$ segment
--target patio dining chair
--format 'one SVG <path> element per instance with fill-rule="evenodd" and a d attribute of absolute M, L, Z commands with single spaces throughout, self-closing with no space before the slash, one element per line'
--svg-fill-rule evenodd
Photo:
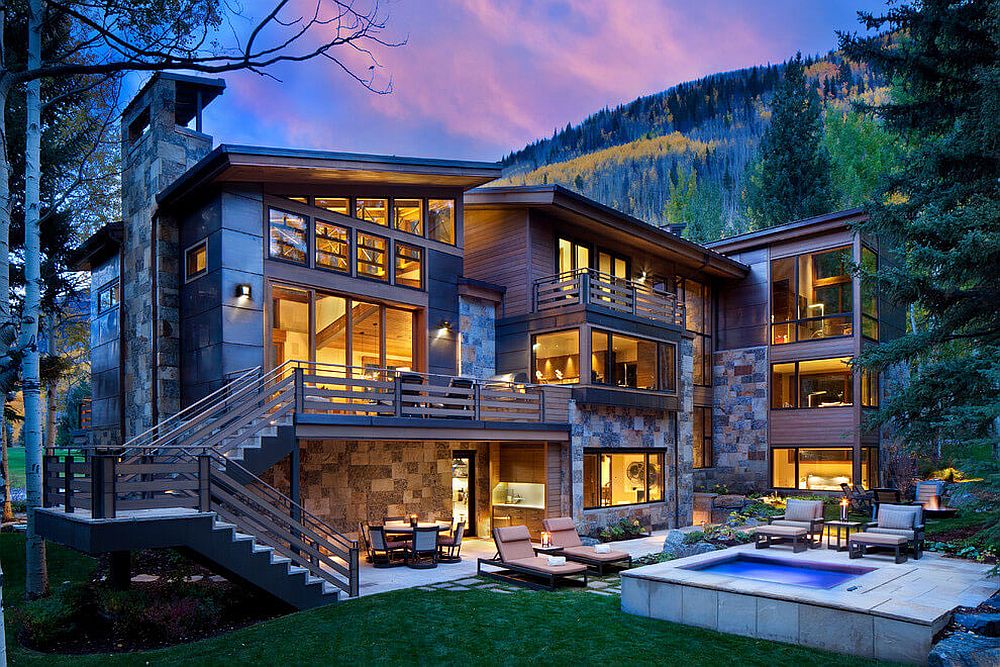
<path fill-rule="evenodd" d="M 407 543 L 398 541 L 389 541 L 386 537 L 384 526 L 370 526 L 368 532 L 371 541 L 372 559 L 373 566 L 377 568 L 384 568 L 398 566 L 404 564 L 406 555 Z"/>
<path fill-rule="evenodd" d="M 437 567 L 438 537 L 441 529 L 437 526 L 414 527 L 413 541 L 406 545 L 406 563 L 409 567 L 419 569 L 428 569 Z"/>
<path fill-rule="evenodd" d="M 438 552 L 437 561 L 444 563 L 456 563 L 461 561 L 460 553 L 465 527 L 465 521 L 459 521 L 455 526 L 454 533 L 450 535 L 439 535 L 437 540 Z"/>
<path fill-rule="evenodd" d="M 358 538 L 362 545 L 365 551 L 365 558 L 366 562 L 373 563 L 373 556 L 370 539 L 367 528 L 363 522 L 358 522 Z"/>
<path fill-rule="evenodd" d="M 424 407 L 424 393 L 421 389 L 425 383 L 425 377 L 416 373 L 399 373 L 398 380 L 400 384 L 400 410 L 402 415 L 407 416 L 415 416 L 420 417 L 424 416 L 419 410 Z"/>
<path fill-rule="evenodd" d="M 448 409 L 459 410 L 470 412 L 474 412 L 475 406 L 471 403 L 472 399 L 472 394 L 466 391 L 460 392 L 449 392 L 445 394 L 446 401 L 458 401 L 457 405 L 449 403 L 443 406 Z M 460 378 L 451 378 L 449 382 L 449 389 L 453 388 L 467 390 L 472 390 L 474 386 L 474 381 L 470 378 Z M 464 415 L 449 415 L 449 418 L 456 419 L 468 418 Z M 462 401 L 470 401 L 470 404 L 463 404 Z"/>

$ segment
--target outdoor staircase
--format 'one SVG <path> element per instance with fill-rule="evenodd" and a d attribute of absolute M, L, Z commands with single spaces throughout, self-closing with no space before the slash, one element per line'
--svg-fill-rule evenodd
<path fill-rule="evenodd" d="M 258 476 L 293 451 L 297 444 L 294 422 L 296 379 L 302 376 L 293 362 L 267 372 L 255 368 L 245 372 L 205 398 L 124 444 L 123 451 L 113 454 L 89 453 L 85 463 L 68 456 L 48 456 L 45 462 L 45 507 L 60 506 L 72 523 L 128 517 L 129 512 L 142 511 L 144 524 L 128 528 L 130 545 L 110 550 L 176 545 L 216 570 L 261 589 L 295 608 L 304 609 L 337 601 L 342 594 L 358 595 L 358 542 L 344 536 Z M 75 510 L 89 510 L 89 518 L 73 514 Z M 97 523 L 90 527 L 95 535 L 104 529 Z M 88 546 L 101 541 L 90 538 Z"/>
<path fill-rule="evenodd" d="M 316 577 L 306 568 L 296 565 L 272 546 L 260 543 L 255 536 L 240 531 L 236 524 L 225 522 L 216 515 L 209 522 L 205 522 L 200 530 L 193 531 L 186 548 L 196 560 L 206 561 L 211 569 L 220 570 L 229 578 L 240 580 L 266 592 L 296 609 L 303 610 L 335 602 L 340 599 L 341 590 L 322 578 Z"/>

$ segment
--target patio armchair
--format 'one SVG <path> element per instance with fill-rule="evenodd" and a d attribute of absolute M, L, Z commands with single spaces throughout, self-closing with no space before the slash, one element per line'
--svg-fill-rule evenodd
<path fill-rule="evenodd" d="M 373 557 L 370 539 L 368 532 L 364 523 L 360 522 L 358 524 L 358 538 L 365 551 L 365 558 L 366 562 L 371 563 L 373 562 Z"/>
<path fill-rule="evenodd" d="M 789 498 L 786 503 L 785 514 L 768 518 L 768 524 L 773 525 L 806 529 L 811 548 L 820 548 L 825 522 L 823 500 L 809 500 Z"/>
<path fill-rule="evenodd" d="M 915 494 L 915 503 L 925 508 L 935 510 L 943 506 L 942 498 L 944 491 L 944 482 L 940 480 L 925 480 L 917 483 Z"/>
<path fill-rule="evenodd" d="M 903 536 L 907 539 L 915 559 L 921 559 L 925 540 L 924 531 L 923 507 L 919 505 L 905 505 L 884 503 L 878 506 L 877 515 L 877 520 L 866 525 L 864 532 L 869 533 Z"/>
<path fill-rule="evenodd" d="M 557 565 L 550 565 L 549 557 L 536 557 L 527 526 L 520 525 L 493 529 L 493 537 L 497 550 L 497 557 L 489 559 L 479 557 L 476 574 L 527 587 L 554 590 L 560 582 L 586 586 L 588 578 L 588 567 L 580 563 L 567 562 Z M 483 570 L 484 565 L 497 568 L 497 570 Z M 582 576 L 582 581 L 571 577 Z"/>
<path fill-rule="evenodd" d="M 625 569 L 631 568 L 631 555 L 625 552 L 613 550 L 603 553 L 597 552 L 594 546 L 587 546 L 583 545 L 573 519 L 569 517 L 559 517 L 543 519 L 543 527 L 551 536 L 552 545 L 560 548 L 560 554 L 565 556 L 569 560 L 589 566 L 595 569 L 600 576 L 604 575 L 605 568 L 614 567 Z"/>
<path fill-rule="evenodd" d="M 465 527 L 464 521 L 459 521 L 455 526 L 454 532 L 450 535 L 439 535 L 437 542 L 438 551 L 437 562 L 448 563 L 456 563 L 461 561 L 460 553 Z"/>
<path fill-rule="evenodd" d="M 408 543 L 405 550 L 407 565 L 412 568 L 421 569 L 428 569 L 437 567 L 437 545 L 440 528 L 435 526 L 414 527 L 412 542 Z"/>
<path fill-rule="evenodd" d="M 383 568 L 392 567 L 404 564 L 406 552 L 407 543 L 399 541 L 389 541 L 386 537 L 384 526 L 370 526 L 368 532 L 371 545 L 372 565 L 377 568 Z"/>

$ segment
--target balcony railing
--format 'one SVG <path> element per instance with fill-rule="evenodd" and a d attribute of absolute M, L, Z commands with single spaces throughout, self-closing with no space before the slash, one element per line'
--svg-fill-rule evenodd
<path fill-rule="evenodd" d="M 531 422 L 565 421 L 565 397 L 540 386 L 496 380 L 486 380 L 391 369 L 354 367 L 312 362 L 292 362 L 286 372 L 295 375 L 296 413 L 375 417 L 438 418 L 461 420 Z"/>
<path fill-rule="evenodd" d="M 638 282 L 615 277 L 592 269 L 583 269 L 538 279 L 534 285 L 534 307 L 536 312 L 580 304 L 592 305 L 674 326 L 684 327 L 684 305 L 678 301 L 675 294 L 655 289 Z"/>

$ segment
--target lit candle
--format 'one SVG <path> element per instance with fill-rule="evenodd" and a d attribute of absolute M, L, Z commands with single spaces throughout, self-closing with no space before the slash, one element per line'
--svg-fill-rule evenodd
<path fill-rule="evenodd" d="M 845 497 L 840 500 L 840 505 L 841 513 L 840 511 L 842 521 L 847 521 L 847 512 L 849 503 L 848 499 Z"/>
<path fill-rule="evenodd" d="M 411 527 L 416 527 L 418 520 L 418 515 L 416 514 L 409 514 L 409 519 Z"/>
<path fill-rule="evenodd" d="M 551 537 L 549 533 L 545 531 L 541 531 L 541 541 L 542 547 L 547 547 L 551 546 Z"/>

